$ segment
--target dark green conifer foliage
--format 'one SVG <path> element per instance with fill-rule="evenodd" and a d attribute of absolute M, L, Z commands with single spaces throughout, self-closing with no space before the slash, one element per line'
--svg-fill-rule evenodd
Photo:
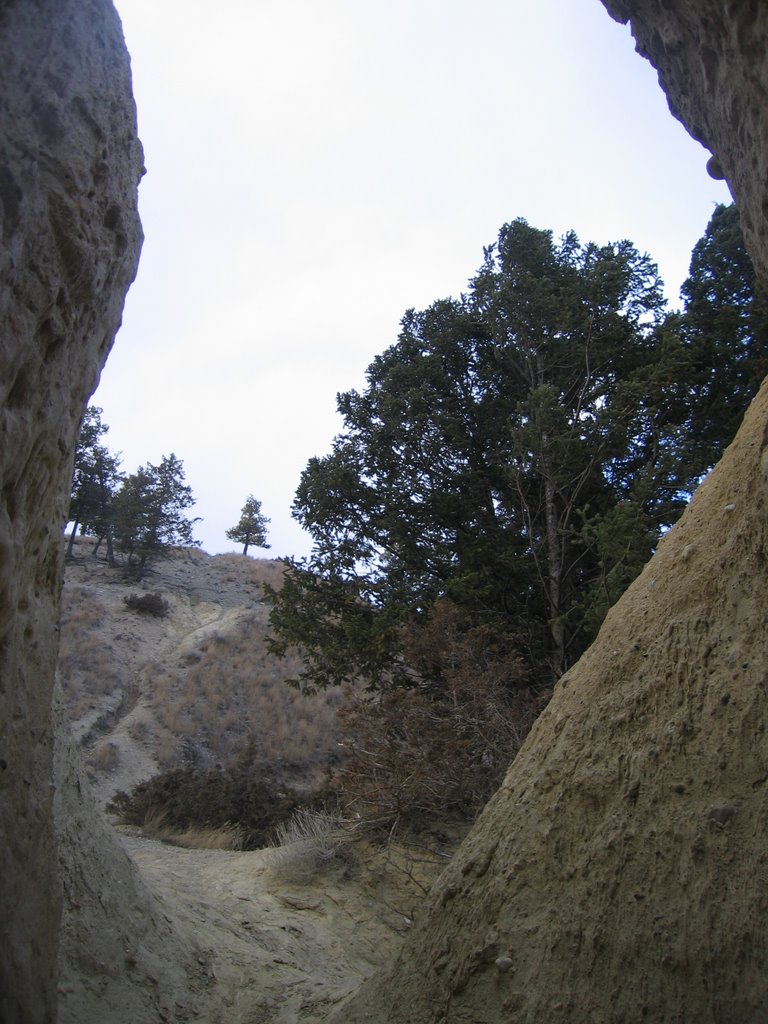
<path fill-rule="evenodd" d="M 271 520 L 263 515 L 261 509 L 261 502 L 252 495 L 249 495 L 241 511 L 240 519 L 236 525 L 225 532 L 227 538 L 243 545 L 243 555 L 246 556 L 250 546 L 269 548 L 267 541 L 267 525 Z"/>
<path fill-rule="evenodd" d="M 79 527 L 82 534 L 107 539 L 108 558 L 112 559 L 111 532 L 112 499 L 123 474 L 119 472 L 120 456 L 111 453 L 101 441 L 110 428 L 101 419 L 103 409 L 90 405 L 86 410 L 76 444 L 69 515 L 71 530 L 67 555 L 71 558 L 75 538 Z"/>
<path fill-rule="evenodd" d="M 768 371 L 768 295 L 757 283 L 752 263 L 745 246 L 736 205 L 718 205 L 715 210 L 704 235 L 694 248 L 688 277 L 682 288 L 684 310 L 681 321 L 681 337 L 686 360 L 685 383 L 691 396 L 689 415 L 686 425 L 690 462 L 702 474 L 717 461 L 738 430 L 745 410 Z"/>
<path fill-rule="evenodd" d="M 187 485 L 182 461 L 172 454 L 162 457 L 161 463 L 156 466 L 149 463 L 125 478 L 114 499 L 112 519 L 115 538 L 120 549 L 128 558 L 128 563 L 140 577 L 151 560 L 163 555 L 171 546 L 196 546 L 200 544 L 193 537 L 194 523 L 199 520 L 187 518 L 186 511 L 194 505 L 191 487 Z"/>
<path fill-rule="evenodd" d="M 746 316 L 738 274 L 748 272 L 734 237 L 726 248 L 732 276 L 726 290 L 741 314 L 708 327 L 709 303 L 724 301 L 723 290 L 697 269 L 701 287 L 690 285 L 687 312 L 667 315 L 656 265 L 627 241 L 607 245 L 581 244 L 573 232 L 559 240 L 519 219 L 503 227 L 465 295 L 405 314 L 399 341 L 370 364 L 365 389 L 337 396 L 344 427 L 327 456 L 310 460 L 296 493 L 294 515 L 315 541 L 310 558 L 288 562 L 284 589 L 271 597 L 275 653 L 297 643 L 308 657 L 302 685 L 323 685 L 361 677 L 374 687 L 415 683 L 402 657 L 402 627 L 424 618 L 437 600 L 446 598 L 464 613 L 466 630 L 482 624 L 513 640 L 524 655 L 534 684 L 547 685 L 584 651 L 610 606 L 650 556 L 661 529 L 673 523 L 700 474 L 718 455 L 730 426 L 722 417 L 701 440 L 693 436 L 705 387 L 720 374 L 719 393 L 728 393 L 728 374 L 743 369 L 737 361 L 704 374 L 707 345 L 724 345 Z M 755 374 L 755 351 L 745 327 L 745 384 L 736 388 L 739 419 Z M 699 366 L 692 388 L 679 382 Z"/>

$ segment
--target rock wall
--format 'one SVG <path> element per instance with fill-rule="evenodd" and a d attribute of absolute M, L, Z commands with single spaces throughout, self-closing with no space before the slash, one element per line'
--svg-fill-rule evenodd
<path fill-rule="evenodd" d="M 54 1020 L 56 995 L 55 968 L 60 906 L 52 815 L 53 795 L 51 705 L 61 571 L 61 533 L 68 501 L 72 453 L 78 424 L 120 322 L 125 293 L 135 275 L 142 236 L 136 208 L 138 182 L 143 170 L 127 57 L 119 21 L 110 0 L 5 0 L 0 6 L 0 93 L 3 111 L 0 144 L 0 752 L 0 1017 L 6 1024 Z"/>
<path fill-rule="evenodd" d="M 768 1018 L 768 864 L 768 605 L 765 582 L 768 565 L 768 384 L 764 384 L 736 439 L 645 570 L 608 617 L 593 647 L 563 679 L 497 793 L 438 885 L 395 966 L 366 985 L 332 1020 L 394 1024 L 526 1022 L 616 1024 L 632 1021 L 761 1024 Z M 768 11 L 763 0 L 603 0 L 614 17 L 630 20 L 640 50 L 656 64 L 673 111 L 716 156 L 740 207 L 747 240 L 759 275 L 768 284 Z"/>
<path fill-rule="evenodd" d="M 744 234 L 757 270 L 764 281 L 768 280 L 768 67 L 768 11 L 763 0 L 601 0 L 611 15 L 622 23 L 630 22 L 638 51 L 656 66 L 672 112 L 692 134 L 714 154 L 739 206 Z"/>

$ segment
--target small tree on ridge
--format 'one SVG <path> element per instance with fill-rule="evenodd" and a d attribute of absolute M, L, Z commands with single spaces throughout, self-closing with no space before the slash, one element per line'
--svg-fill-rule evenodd
<path fill-rule="evenodd" d="M 102 408 L 89 405 L 84 415 L 75 451 L 69 515 L 71 530 L 66 557 L 72 558 L 75 538 L 79 527 L 82 535 L 90 534 L 107 540 L 108 561 L 113 562 L 111 536 L 111 522 L 112 502 L 116 489 L 122 478 L 119 468 L 121 459 L 120 455 L 111 453 L 101 440 L 110 428 L 101 420 Z"/>
<path fill-rule="evenodd" d="M 250 494 L 242 508 L 239 522 L 234 526 L 226 531 L 226 537 L 231 540 L 244 545 L 243 556 L 247 555 L 248 549 L 251 545 L 268 549 L 266 525 L 271 521 L 261 513 L 261 502 Z"/>

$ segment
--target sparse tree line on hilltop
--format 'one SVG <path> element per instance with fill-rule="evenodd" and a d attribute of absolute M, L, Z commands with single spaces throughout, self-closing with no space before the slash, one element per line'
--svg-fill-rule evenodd
<path fill-rule="evenodd" d="M 120 472 L 120 456 L 109 451 L 103 440 L 109 429 L 102 419 L 102 409 L 90 405 L 86 410 L 76 446 L 69 516 L 71 527 L 67 553 L 71 558 L 77 533 L 96 537 L 95 552 L 104 544 L 108 562 L 115 564 L 118 551 L 123 556 L 132 572 L 140 577 L 152 561 L 174 546 L 200 546 L 193 536 L 194 525 L 200 519 L 188 517 L 188 511 L 194 504 L 192 489 L 186 482 L 183 462 L 173 453 L 163 457 L 158 465 L 147 463 L 129 475 Z M 250 546 L 266 547 L 266 527 L 269 521 L 261 512 L 261 502 L 249 495 L 237 525 L 227 532 L 227 537 L 244 544 L 244 555 Z"/>
<path fill-rule="evenodd" d="M 148 462 L 129 475 L 120 472 L 120 456 L 109 451 L 103 440 L 109 428 L 102 420 L 102 409 L 90 405 L 86 411 L 76 447 L 69 517 L 72 524 L 67 554 L 71 556 L 76 532 L 96 538 L 95 551 L 104 543 L 108 562 L 115 564 L 117 551 L 124 556 L 129 567 L 140 577 L 148 564 L 173 545 L 197 546 L 193 536 L 194 520 L 186 514 L 194 503 L 191 487 L 186 483 L 183 462 L 174 454 L 163 456 L 158 466 Z"/>

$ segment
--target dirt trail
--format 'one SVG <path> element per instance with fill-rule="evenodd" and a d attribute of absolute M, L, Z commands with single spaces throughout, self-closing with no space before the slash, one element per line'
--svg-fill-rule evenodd
<path fill-rule="evenodd" d="M 157 642 L 150 659 L 134 667 L 134 682 L 130 689 L 131 700 L 122 702 L 115 721 L 111 724 L 109 742 L 116 751 L 116 766 L 107 774 L 96 776 L 91 780 L 96 797 L 105 804 L 120 790 L 129 791 L 137 782 L 149 778 L 158 772 L 159 768 L 153 749 L 142 737 L 154 716 L 151 699 L 153 678 L 167 665 L 177 663 L 207 636 L 217 631 L 233 628 L 246 613 L 243 609 L 224 609 L 219 606 L 206 604 L 184 606 L 179 598 L 172 619 L 165 627 L 165 633 Z"/>
<path fill-rule="evenodd" d="M 318 1024 L 368 977 L 397 953 L 424 899 L 428 877 L 438 874 L 434 866 L 417 865 L 421 886 L 389 857 L 370 849 L 362 857 L 333 862 L 321 868 L 308 868 L 303 860 L 271 866 L 269 850 L 244 853 L 179 849 L 142 836 L 132 830 L 111 828 L 96 808 L 77 763 L 74 747 L 60 744 L 59 778 L 69 775 L 61 787 L 57 812 L 64 870 L 65 903 L 60 964 L 59 1024 L 193 1024 Z"/>
<path fill-rule="evenodd" d="M 90 750 L 106 737 L 114 755 L 108 771 L 91 773 L 91 784 L 98 802 L 104 806 L 119 790 L 129 791 L 136 783 L 157 774 L 159 767 L 154 746 L 144 738 L 152 731 L 154 713 L 151 703 L 153 680 L 165 670 L 183 663 L 206 638 L 236 628 L 238 622 L 248 616 L 267 617 L 258 589 L 249 583 L 245 561 L 242 569 L 225 559 L 216 559 L 191 548 L 158 563 L 141 583 L 128 584 L 122 574 L 91 554 L 92 542 L 80 541 L 75 544 L 75 558 L 67 563 L 64 594 L 65 608 L 91 599 L 98 601 L 104 619 L 99 626 L 109 650 L 109 670 L 116 683 L 107 693 L 92 696 L 90 708 L 71 726 L 75 739 Z M 159 591 L 170 607 L 165 618 L 140 615 L 126 607 L 124 598 L 132 593 L 141 593 Z"/>
<path fill-rule="evenodd" d="M 265 851 L 246 853 L 180 850 L 136 835 L 123 835 L 120 840 L 170 918 L 196 939 L 196 957 L 208 1005 L 200 1019 L 283 1024 L 326 1020 L 327 1013 L 398 949 L 407 927 L 407 914 L 388 904 L 382 879 L 359 869 L 350 879 L 333 870 L 306 881 L 286 880 L 269 868 Z"/>
<path fill-rule="evenodd" d="M 158 564 L 153 575 L 138 585 L 127 582 L 121 573 L 90 557 L 89 545 L 77 546 L 77 559 L 67 567 L 62 647 L 71 652 L 59 675 L 69 690 L 70 713 L 79 693 L 86 694 L 68 741 L 64 724 L 58 732 L 57 809 L 65 898 L 60 970 L 59 1024 L 192 1024 L 318 1024 L 399 948 L 425 896 L 426 884 L 439 872 L 435 864 L 416 864 L 421 887 L 389 858 L 372 849 L 310 869 L 304 859 L 270 866 L 268 851 L 243 853 L 179 849 L 111 825 L 102 810 L 113 794 L 157 773 L 157 689 L 164 672 L 183 678 L 189 667 L 198 665 L 207 640 L 216 649 L 248 619 L 265 624 L 267 613 L 252 561 L 185 550 Z M 158 591 L 171 607 L 165 618 L 141 615 L 125 606 L 127 594 Z M 100 768 L 93 755 L 106 746 L 114 751 L 114 763 Z M 91 757 L 88 780 L 81 765 L 83 754 Z"/>

